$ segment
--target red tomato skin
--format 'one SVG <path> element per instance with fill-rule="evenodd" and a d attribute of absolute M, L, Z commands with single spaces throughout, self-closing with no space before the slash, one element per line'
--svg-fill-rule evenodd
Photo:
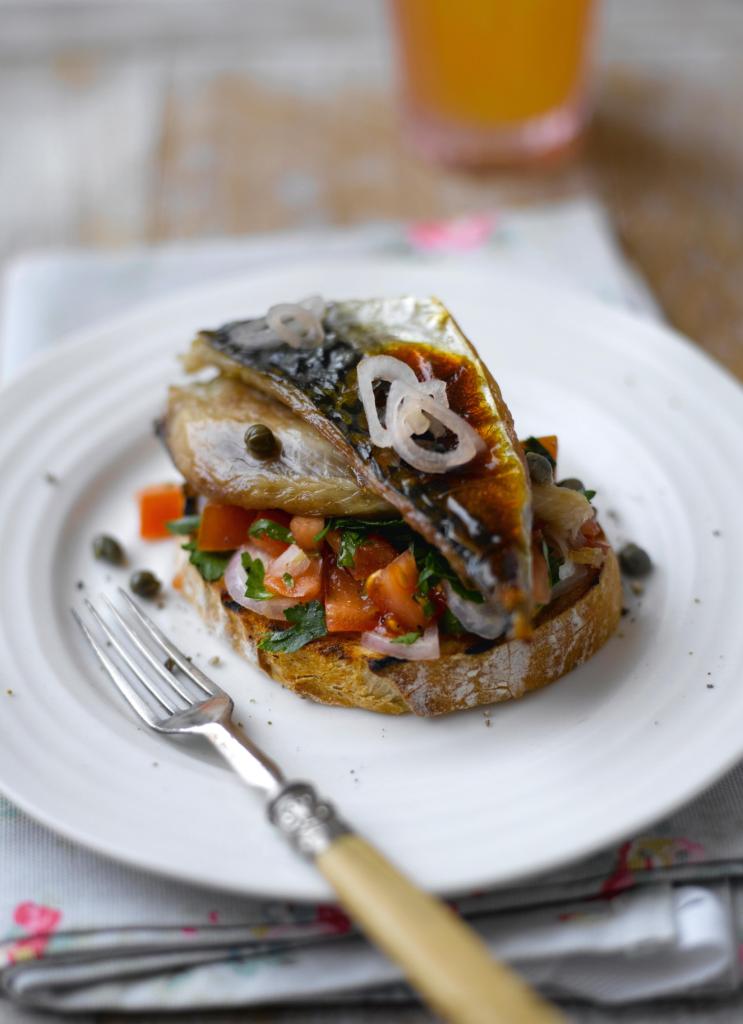
<path fill-rule="evenodd" d="M 314 600 L 321 597 L 323 592 L 323 568 L 322 561 L 318 556 L 310 558 L 310 565 L 302 574 L 293 577 L 293 582 L 291 586 L 283 579 L 284 573 L 276 575 L 271 572 L 271 565 L 267 568 L 264 578 L 265 588 L 282 597 L 296 597 L 298 602 Z"/>
<path fill-rule="evenodd" d="M 389 613 L 403 626 L 410 630 L 422 628 L 427 620 L 420 602 L 416 601 L 414 595 L 418 582 L 418 571 L 412 551 L 408 550 L 396 558 L 385 567 L 373 573 L 366 581 L 366 590 L 376 607 L 383 613 Z"/>
<path fill-rule="evenodd" d="M 247 541 L 249 528 L 254 518 L 254 513 L 237 506 L 209 503 L 203 510 L 196 543 L 201 551 L 224 551 L 236 549 Z"/>
<path fill-rule="evenodd" d="M 281 554 L 289 547 L 288 543 L 270 537 L 266 534 L 259 536 L 250 535 L 249 540 L 257 547 L 273 558 L 277 557 Z M 255 512 L 255 521 L 262 519 L 269 519 L 280 524 L 288 529 L 291 518 L 289 514 L 281 510 L 270 509 Z"/>
<path fill-rule="evenodd" d="M 297 544 L 305 551 L 316 551 L 321 548 L 323 541 L 314 539 L 323 531 L 325 524 L 325 519 L 321 517 L 295 515 L 291 519 L 289 528 Z"/>
<path fill-rule="evenodd" d="M 329 632 L 361 632 L 374 629 L 377 625 L 380 617 L 378 611 L 360 583 L 353 578 L 347 571 L 337 565 L 333 556 L 329 554 L 326 557 L 326 588 L 325 607 L 326 623 Z"/>

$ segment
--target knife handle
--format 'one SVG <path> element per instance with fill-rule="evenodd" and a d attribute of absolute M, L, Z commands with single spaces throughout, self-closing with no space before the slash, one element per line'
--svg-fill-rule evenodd
<path fill-rule="evenodd" d="M 289 783 L 269 807 L 270 818 L 301 852 L 310 857 L 335 891 L 342 905 L 368 938 L 401 967 L 409 982 L 436 1013 L 453 1024 L 557 1024 L 566 1018 L 535 993 L 511 969 L 491 959 L 490 953 L 474 931 L 443 903 L 419 889 L 366 840 L 349 830 L 326 801 L 319 800 L 312 787 L 304 783 Z"/>

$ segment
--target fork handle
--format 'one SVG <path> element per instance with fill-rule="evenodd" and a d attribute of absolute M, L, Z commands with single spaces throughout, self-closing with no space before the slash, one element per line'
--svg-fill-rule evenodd
<path fill-rule="evenodd" d="M 341 903 L 368 937 L 397 964 L 420 995 L 442 1018 L 455 1024 L 557 1024 L 566 1018 L 534 992 L 509 968 L 493 960 L 479 937 L 447 906 L 418 888 L 367 841 L 347 828 L 327 802 L 318 800 L 312 788 L 304 783 L 289 784 L 272 804 L 269 813 L 272 821 L 312 860 L 337 893 Z"/>
<path fill-rule="evenodd" d="M 315 861 L 318 868 L 334 888 L 342 904 L 371 940 L 402 968 L 407 978 L 431 1007 L 446 1020 L 460 1024 L 554 1024 L 565 1018 L 537 995 L 510 969 L 492 959 L 486 947 L 472 930 L 445 905 L 418 888 L 361 836 L 350 833 L 338 837 Z"/>

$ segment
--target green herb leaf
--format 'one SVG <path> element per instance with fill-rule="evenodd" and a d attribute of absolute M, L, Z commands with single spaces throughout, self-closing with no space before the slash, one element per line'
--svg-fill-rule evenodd
<path fill-rule="evenodd" d="M 282 580 L 288 589 L 293 589 L 294 585 L 294 577 L 289 573 L 287 572 L 282 575 Z"/>
<path fill-rule="evenodd" d="M 536 438 L 532 436 L 523 441 L 523 447 L 526 452 L 532 452 L 541 455 L 549 461 L 554 471 L 557 463 L 547 448 Z"/>
<path fill-rule="evenodd" d="M 328 519 L 325 524 L 322 530 L 319 531 L 313 538 L 313 543 L 318 544 L 323 540 L 331 529 L 332 519 Z"/>
<path fill-rule="evenodd" d="M 416 642 L 422 635 L 419 630 L 404 634 L 392 640 L 392 643 L 399 644 L 410 645 Z"/>
<path fill-rule="evenodd" d="M 456 593 L 464 599 L 476 603 L 483 603 L 485 597 L 477 591 L 467 588 L 451 568 L 445 558 L 435 549 L 424 542 L 414 543 L 414 552 L 419 569 L 418 593 L 425 595 L 430 591 L 431 587 L 443 579 L 448 580 Z"/>
<path fill-rule="evenodd" d="M 209 552 L 198 549 L 195 542 L 190 542 L 181 546 L 190 553 L 189 562 L 197 568 L 203 579 L 209 582 L 214 582 L 222 577 L 232 556 L 232 552 Z"/>
<path fill-rule="evenodd" d="M 367 519 L 359 517 L 334 517 L 329 520 L 329 528 L 336 529 L 357 529 L 366 528 L 367 531 L 371 530 L 380 531 L 392 527 L 398 527 L 406 525 L 401 517 L 396 517 L 385 519 Z"/>
<path fill-rule="evenodd" d="M 329 530 L 338 530 L 341 535 L 337 563 L 344 568 L 353 568 L 357 549 L 365 542 L 368 533 L 378 533 L 384 537 L 400 551 L 412 546 L 419 572 L 418 595 L 425 598 L 432 587 L 442 579 L 448 579 L 457 594 L 474 603 L 483 603 L 484 599 L 480 593 L 465 586 L 440 553 L 417 534 L 399 517 L 384 519 L 369 519 L 354 517 L 335 517 L 327 520 L 325 528 L 315 537 L 316 542 L 326 535 Z"/>
<path fill-rule="evenodd" d="M 445 634 L 457 637 L 462 636 L 466 631 L 457 617 L 446 607 L 439 623 L 440 627 Z"/>
<path fill-rule="evenodd" d="M 388 539 L 400 549 L 403 549 L 411 543 L 415 535 L 400 516 L 386 519 L 369 519 L 358 517 L 332 517 L 327 520 L 324 528 L 313 538 L 318 544 L 327 534 L 331 530 L 344 531 L 348 530 L 361 537 L 371 533 L 378 533 Z"/>
<path fill-rule="evenodd" d="M 266 535 L 272 539 L 284 542 L 291 545 L 295 540 L 288 528 L 273 520 L 265 518 L 260 518 L 251 525 L 248 532 L 251 536 L 256 537 Z"/>
<path fill-rule="evenodd" d="M 189 535 L 197 532 L 200 524 L 201 519 L 200 515 L 187 515 L 177 519 L 169 521 L 165 524 L 167 529 L 171 534 L 180 535 Z"/>
<path fill-rule="evenodd" d="M 589 502 L 591 502 L 593 498 L 597 494 L 596 490 L 588 489 L 583 491 L 584 495 Z"/>
<path fill-rule="evenodd" d="M 362 533 L 355 530 L 345 529 L 340 532 L 340 544 L 337 559 L 337 564 L 344 568 L 350 569 L 354 567 L 355 563 L 355 556 L 358 548 L 366 542 L 366 536 Z"/>
<path fill-rule="evenodd" d="M 276 631 L 263 638 L 258 645 L 261 649 L 276 653 L 293 653 L 312 641 L 326 635 L 327 630 L 324 607 L 320 601 L 316 600 L 305 604 L 299 604 L 286 610 L 285 615 L 288 621 L 293 624 L 288 628 Z"/>
<path fill-rule="evenodd" d="M 408 538 L 412 536 L 412 532 L 400 517 L 386 519 L 366 519 L 358 517 L 331 517 L 326 522 L 325 526 L 314 538 L 315 543 L 322 541 L 330 530 L 338 531 L 340 535 L 340 543 L 336 563 L 343 568 L 350 569 L 354 568 L 356 551 L 365 543 L 370 533 L 379 533 L 385 536 L 393 535 L 390 539 L 402 540 L 402 548 L 409 542 Z"/>
<path fill-rule="evenodd" d="M 560 581 L 559 570 L 564 562 L 564 558 L 552 551 L 548 544 L 543 539 L 542 544 L 542 549 L 545 560 L 547 564 L 550 587 L 554 587 Z"/>
<path fill-rule="evenodd" d="M 418 592 L 424 595 L 428 593 L 430 589 L 441 577 L 441 568 L 449 568 L 445 564 L 443 559 L 434 549 L 430 549 L 424 552 L 416 551 L 415 553 L 419 568 Z"/>
<path fill-rule="evenodd" d="M 253 600 L 268 600 L 276 597 L 276 595 L 270 592 L 265 588 L 264 581 L 265 569 L 262 560 L 258 558 L 253 558 L 247 551 L 242 553 L 241 558 L 241 563 L 247 574 L 245 596 Z"/>

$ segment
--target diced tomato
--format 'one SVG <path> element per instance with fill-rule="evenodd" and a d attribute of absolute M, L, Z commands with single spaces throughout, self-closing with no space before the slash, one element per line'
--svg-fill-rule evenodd
<path fill-rule="evenodd" d="M 372 574 L 390 564 L 397 556 L 397 551 L 390 543 L 383 538 L 371 535 L 357 548 L 354 558 L 354 566 L 350 571 L 355 578 L 360 580 L 365 579 Z"/>
<path fill-rule="evenodd" d="M 140 536 L 146 540 L 156 540 L 165 538 L 170 536 L 166 526 L 169 521 L 180 518 L 183 514 L 184 506 L 184 498 L 181 486 L 174 483 L 169 483 L 150 486 L 138 492 L 140 527 Z"/>
<path fill-rule="evenodd" d="M 326 584 L 325 613 L 328 632 L 361 632 L 374 629 L 379 621 L 379 612 L 363 589 L 363 585 L 354 579 L 345 569 L 338 567 L 333 556 L 326 555 Z"/>
<path fill-rule="evenodd" d="M 337 554 L 340 548 L 341 539 L 341 535 L 340 531 L 334 530 L 330 530 L 326 535 L 325 540 L 335 554 Z"/>
<path fill-rule="evenodd" d="M 550 454 L 555 462 L 557 462 L 558 452 L 558 439 L 556 435 L 548 435 L 546 436 L 541 436 L 536 439 Z"/>
<path fill-rule="evenodd" d="M 258 536 L 250 535 L 250 541 L 267 554 L 274 558 L 278 557 L 289 547 L 289 543 L 272 538 L 266 534 Z M 254 521 L 261 519 L 269 519 L 289 529 L 291 517 L 284 511 L 271 509 L 254 513 Z"/>
<path fill-rule="evenodd" d="M 370 534 L 356 550 L 354 554 L 354 564 L 347 569 L 356 580 L 365 580 L 369 575 L 386 566 L 397 557 L 397 550 L 387 541 L 378 535 Z M 330 531 L 327 536 L 328 543 L 337 555 L 341 545 L 341 535 L 339 531 Z"/>
<path fill-rule="evenodd" d="M 548 566 L 540 544 L 535 542 L 532 546 L 532 573 L 533 593 L 535 604 L 542 605 L 549 603 L 551 591 Z"/>
<path fill-rule="evenodd" d="M 255 516 L 255 513 L 234 505 L 208 504 L 203 510 L 197 538 L 198 549 L 205 551 L 224 551 L 236 549 L 248 541 L 248 530 Z"/>
<path fill-rule="evenodd" d="M 304 516 L 294 515 L 291 520 L 289 527 L 296 543 L 305 551 L 312 551 L 319 550 L 322 544 L 322 539 L 316 542 L 315 538 L 324 530 L 325 522 L 323 517 Z"/>
<path fill-rule="evenodd" d="M 426 618 L 421 604 L 415 600 L 414 594 L 418 584 L 418 571 L 412 551 L 408 550 L 396 558 L 385 567 L 374 572 L 366 581 L 366 589 L 375 606 L 383 613 L 391 613 L 400 624 L 410 630 L 421 628 L 425 624 Z"/>
<path fill-rule="evenodd" d="M 322 596 L 323 569 L 322 560 L 318 555 L 307 556 L 297 545 L 290 545 L 284 553 L 270 563 L 265 573 L 264 580 L 267 589 L 282 597 L 296 597 L 298 601 L 309 601 Z M 300 572 L 293 569 L 292 560 L 305 563 Z"/>

